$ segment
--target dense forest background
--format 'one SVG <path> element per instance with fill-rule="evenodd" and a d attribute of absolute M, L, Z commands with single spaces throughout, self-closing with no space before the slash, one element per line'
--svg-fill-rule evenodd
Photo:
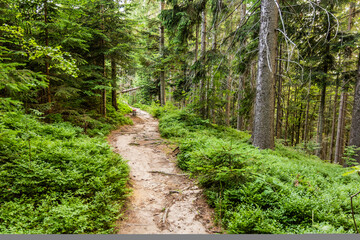
<path fill-rule="evenodd" d="M 120 157 L 111 152 L 103 137 L 120 125 L 133 123 L 124 115 L 132 111 L 127 104 L 140 106 L 151 105 L 158 116 L 174 125 L 160 125 L 164 135 L 177 138 L 175 125 L 184 124 L 188 132 L 198 131 L 190 125 L 231 127 L 228 138 L 217 131 L 214 136 L 223 137 L 230 145 L 238 136 L 241 146 L 246 143 L 262 149 L 275 149 L 271 156 L 296 159 L 303 162 L 295 165 L 300 169 L 314 154 L 327 163 L 334 163 L 320 176 L 307 173 L 319 186 L 323 184 L 329 190 L 328 176 L 337 176 L 332 196 L 349 184 L 336 203 L 336 209 L 324 209 L 317 217 L 308 207 L 313 204 L 326 205 L 330 198 L 317 192 L 318 198 L 304 203 L 303 195 L 316 194 L 316 189 L 303 174 L 294 176 L 304 187 L 299 193 L 299 202 L 293 201 L 295 196 L 282 200 L 286 209 L 272 203 L 281 201 L 275 197 L 265 203 L 256 198 L 264 199 L 269 197 L 263 192 L 283 188 L 272 180 L 266 179 L 259 185 L 248 185 L 247 190 L 237 191 L 233 185 L 221 185 L 228 181 L 240 181 L 229 169 L 227 181 L 206 173 L 203 184 L 210 188 L 208 196 L 218 211 L 220 222 L 234 233 L 268 233 L 353 232 L 348 205 L 342 203 L 348 194 L 357 192 L 355 181 L 352 177 L 341 180 L 342 168 L 357 165 L 360 161 L 360 98 L 359 1 L 316 1 L 220 0 L 168 1 L 58 0 L 0 0 L 0 201 L 4 203 L 0 210 L 0 231 L 4 233 L 56 233 L 111 232 L 111 222 L 119 216 L 118 209 L 129 192 L 126 186 L 128 167 Z M 205 170 L 195 164 L 188 142 L 182 142 L 182 152 L 191 154 L 179 162 L 183 169 L 198 173 Z M 258 216 L 265 225 L 261 227 L 250 221 L 247 226 L 239 224 L 245 215 Z M 262 193 L 246 200 L 249 208 L 239 205 L 239 199 L 257 191 Z M 273 175 L 280 174 L 283 181 L 294 181 L 277 172 L 269 159 L 266 166 Z M 303 154 L 299 158 L 284 146 L 289 146 Z M 172 112 L 175 108 L 187 110 L 175 116 Z M 295 210 L 301 213 L 301 217 L 290 219 Z M 241 168 L 246 165 L 238 163 L 227 168 Z M 324 166 L 320 164 L 313 168 L 319 173 Z M 260 159 L 264 157 L 255 153 L 250 159 Z M 45 214 L 49 211 L 54 211 L 53 220 Z M 326 215 L 339 217 L 334 222 Z M 285 165 L 289 174 L 292 163 Z M 235 158 L 236 153 L 223 162 Z M 314 227 L 314 220 L 322 223 Z M 282 193 L 292 195 L 288 189 Z M 273 207 L 276 211 L 263 210 Z"/>

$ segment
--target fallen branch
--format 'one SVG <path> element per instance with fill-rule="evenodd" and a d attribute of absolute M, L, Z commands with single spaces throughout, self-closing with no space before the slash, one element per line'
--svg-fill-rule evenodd
<path fill-rule="evenodd" d="M 170 194 L 175 193 L 181 193 L 179 191 L 175 190 L 170 190 L 169 192 Z"/>
<path fill-rule="evenodd" d="M 162 223 L 165 224 L 169 209 L 170 208 L 166 208 L 164 214 L 163 213 Z"/>
<path fill-rule="evenodd" d="M 169 173 L 161 171 L 147 171 L 150 173 L 158 173 L 166 175 L 170 175 L 181 176 L 187 176 L 187 174 L 181 174 Z"/>
<path fill-rule="evenodd" d="M 137 90 L 138 89 L 142 87 L 134 87 L 136 88 L 127 89 L 120 92 L 123 93 L 124 93 Z"/>

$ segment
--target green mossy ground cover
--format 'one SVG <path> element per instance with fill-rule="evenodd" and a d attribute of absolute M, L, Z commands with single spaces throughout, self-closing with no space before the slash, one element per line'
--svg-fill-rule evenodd
<path fill-rule="evenodd" d="M 118 124 L 131 123 L 122 115 L 113 111 L 108 112 L 109 116 L 106 121 L 95 120 L 94 127 L 89 129 L 93 137 L 84 134 L 84 129 L 62 121 L 61 117 L 49 124 L 44 123 L 35 117 L 19 111 L 8 112 L 2 111 L 0 117 L 0 234 L 15 234 L 99 233 L 110 233 L 114 231 L 114 222 L 121 215 L 120 210 L 129 191 L 126 187 L 129 169 L 125 161 L 118 155 L 112 152 L 106 140 L 102 135 L 107 133 Z"/>
<path fill-rule="evenodd" d="M 275 150 L 258 150 L 250 144 L 250 134 L 236 130 L 211 124 L 187 110 L 176 110 L 168 106 L 164 108 L 153 107 L 149 109 L 153 115 L 159 117 L 160 121 L 159 127 L 162 136 L 177 142 L 180 148 L 180 153 L 178 157 L 178 164 L 182 169 L 190 172 L 192 176 L 197 178 L 205 190 L 210 205 L 215 208 L 218 222 L 222 224 L 228 233 L 240 234 L 245 233 L 251 234 L 256 233 L 260 234 L 267 233 L 281 234 L 288 233 L 354 233 L 355 231 L 351 214 L 350 195 L 358 191 L 360 178 L 356 175 L 341 176 L 349 169 L 344 169 L 340 166 L 324 162 L 318 158 L 301 150 L 277 144 Z M 359 198 L 354 207 L 360 212 Z M 359 222 L 360 215 L 356 214 Z"/>

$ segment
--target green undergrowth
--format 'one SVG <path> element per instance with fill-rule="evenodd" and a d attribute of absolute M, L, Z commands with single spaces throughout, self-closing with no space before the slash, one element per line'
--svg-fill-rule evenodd
<path fill-rule="evenodd" d="M 65 233 L 69 234 L 82 233 L 109 233 L 113 232 L 115 220 L 119 217 L 121 207 L 130 190 L 126 188 L 129 170 L 125 161 L 118 155 L 112 152 L 105 138 L 94 133 L 92 138 L 85 134 L 83 128 L 75 126 L 68 122 L 56 121 L 50 124 L 44 123 L 32 115 L 27 115 L 20 111 L 6 112 L 0 112 L 0 233 L 5 234 L 50 234 Z M 109 111 L 109 115 L 114 113 Z M 99 123 L 96 127 L 101 127 Z"/>
<path fill-rule="evenodd" d="M 250 144 L 250 134 L 232 129 L 212 124 L 207 120 L 203 120 L 188 110 L 176 110 L 170 106 L 162 108 L 152 106 L 149 111 L 160 119 L 159 127 L 162 136 L 170 139 L 178 143 L 180 150 L 178 157 L 178 166 L 192 174 L 204 188 L 210 205 L 215 208 L 217 220 L 224 227 L 228 233 L 241 234 L 282 234 L 289 233 L 293 234 L 312 233 L 355 233 L 351 212 L 350 196 L 359 190 L 359 177 L 354 175 L 342 176 L 347 170 L 337 165 L 327 163 L 298 149 L 284 146 L 278 143 L 275 150 L 259 150 Z M 356 218 L 360 221 L 360 207 L 358 198 L 355 202 Z"/>
<path fill-rule="evenodd" d="M 116 111 L 112 105 L 108 103 L 106 117 L 104 117 L 95 110 L 82 112 L 79 109 L 75 110 L 65 110 L 50 114 L 46 115 L 45 120 L 49 123 L 70 122 L 74 125 L 83 128 L 84 132 L 91 137 L 96 136 L 105 136 L 109 134 L 113 130 L 117 128 L 122 125 L 133 125 L 132 119 L 124 115 L 132 112 L 132 109 L 125 103 L 121 101 L 118 101 L 118 105 L 119 109 Z"/>

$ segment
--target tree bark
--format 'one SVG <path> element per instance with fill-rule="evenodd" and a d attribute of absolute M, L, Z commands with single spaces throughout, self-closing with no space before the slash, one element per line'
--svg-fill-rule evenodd
<path fill-rule="evenodd" d="M 274 91 L 276 55 L 277 39 L 278 11 L 276 4 L 278 4 L 273 0 L 263 0 L 261 4 L 260 31 L 259 36 L 259 48 L 258 69 L 256 93 L 255 112 L 253 140 L 253 145 L 262 149 L 274 149 Z"/>
<path fill-rule="evenodd" d="M 281 103 L 282 95 L 282 66 L 281 62 L 282 48 L 282 46 L 280 42 L 278 66 L 277 70 L 278 74 L 277 78 L 278 82 L 277 89 L 276 94 L 277 92 L 277 102 L 276 121 L 276 126 L 275 130 L 276 136 L 277 139 L 281 138 L 282 119 L 282 107 Z"/>
<path fill-rule="evenodd" d="M 323 83 L 322 85 L 320 101 L 319 114 L 318 126 L 317 137 L 317 143 L 319 147 L 316 151 L 316 155 L 319 157 L 321 157 L 322 149 L 323 133 L 324 125 L 324 117 L 325 107 L 326 89 L 326 83 Z"/>
<path fill-rule="evenodd" d="M 329 158 L 331 162 L 333 161 L 334 153 L 333 149 L 334 147 L 335 136 L 336 116 L 337 109 L 338 93 L 338 86 L 337 84 L 335 91 L 334 103 L 332 120 L 331 138 L 330 147 L 330 154 Z"/>
<path fill-rule="evenodd" d="M 341 93 L 340 102 L 339 113 L 338 117 L 337 132 L 335 150 L 334 163 L 342 163 L 342 158 L 344 139 L 344 130 L 345 122 L 346 104 L 347 96 L 346 91 L 343 86 L 343 88 Z"/>
<path fill-rule="evenodd" d="M 117 99 L 117 77 L 116 79 L 117 67 L 116 62 L 113 56 L 111 59 L 111 68 L 112 90 L 112 105 L 116 110 L 116 111 L 118 110 Z"/>
<path fill-rule="evenodd" d="M 311 84 L 311 80 L 310 78 L 309 83 L 307 95 L 307 99 L 306 112 L 305 118 L 304 133 L 304 146 L 306 150 L 307 144 L 308 128 L 309 109 L 310 107 L 310 96 Z"/>
<path fill-rule="evenodd" d="M 360 48 L 359 50 L 358 62 L 357 71 L 357 79 L 355 89 L 354 97 L 354 101 L 352 115 L 352 121 L 350 131 L 349 142 L 349 146 L 353 145 L 357 147 L 360 147 Z M 357 151 L 358 156 L 355 157 L 356 161 L 360 163 L 360 151 Z"/>
<path fill-rule="evenodd" d="M 47 48 L 49 46 L 49 42 L 48 25 L 48 1 L 46 0 L 44 2 L 44 14 L 45 32 L 45 44 Z M 50 75 L 49 60 L 49 56 L 46 56 L 45 63 L 45 70 L 46 78 L 48 83 L 47 92 L 47 102 L 50 103 L 51 103 L 51 99 L 50 82 Z"/>
<path fill-rule="evenodd" d="M 161 67 L 160 76 L 160 102 L 161 106 L 164 106 L 166 102 L 165 91 L 165 72 L 163 67 Z M 162 61 L 164 57 L 164 27 L 162 23 L 160 23 L 160 27 L 159 30 L 160 32 L 159 47 L 160 52 L 161 60 Z M 165 4 L 164 0 L 160 0 L 160 13 L 164 10 L 164 6 Z"/>
<path fill-rule="evenodd" d="M 201 58 L 203 62 L 203 66 L 201 67 L 205 68 L 205 64 L 206 44 L 206 9 L 204 9 L 202 13 L 201 33 Z M 206 91 L 205 87 L 206 77 L 206 71 L 204 68 L 203 73 L 204 75 L 201 80 L 200 85 L 200 104 L 202 105 L 200 111 L 201 116 L 204 118 L 205 118 L 206 114 Z"/>
<path fill-rule="evenodd" d="M 241 130 L 243 126 L 243 120 L 242 116 L 240 112 L 242 97 L 243 90 L 245 78 L 245 72 L 242 76 L 241 74 L 239 78 L 238 95 L 237 108 L 238 112 L 237 117 L 237 130 Z"/>
<path fill-rule="evenodd" d="M 289 83 L 288 92 L 286 108 L 285 126 L 284 141 L 285 145 L 288 145 L 287 141 L 288 135 L 289 118 L 289 113 L 290 109 L 289 108 L 290 103 L 291 87 Z"/>

